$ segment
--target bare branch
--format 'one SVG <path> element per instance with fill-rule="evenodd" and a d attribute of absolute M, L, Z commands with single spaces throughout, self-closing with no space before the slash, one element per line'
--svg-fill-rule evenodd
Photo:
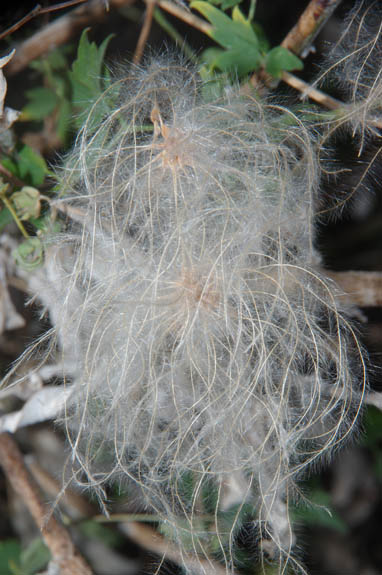
<path fill-rule="evenodd" d="M 340 4 L 341 0 L 311 0 L 294 27 L 290 31 L 284 39 L 281 45 L 304 58 L 307 53 L 313 41 L 335 9 Z"/>
<path fill-rule="evenodd" d="M 45 542 L 51 552 L 53 560 L 60 570 L 60 575 L 92 575 L 91 569 L 75 548 L 66 529 L 48 511 L 42 502 L 37 487 L 28 472 L 24 464 L 23 458 L 15 441 L 9 433 L 1 433 L 0 438 L 0 463 L 8 479 L 16 493 L 21 497 L 34 519 L 41 532 Z"/>
<path fill-rule="evenodd" d="M 137 64 L 141 61 L 144 50 L 146 44 L 151 30 L 154 13 L 156 1 L 154 0 L 146 0 L 146 9 L 144 22 L 141 31 L 137 44 L 133 59 L 133 63 Z"/>
<path fill-rule="evenodd" d="M 344 291 L 343 299 L 361 307 L 367 307 L 382 306 L 382 272 L 362 271 L 348 271 L 344 272 L 330 271 L 325 270 L 325 274 L 334 280 Z"/>
<path fill-rule="evenodd" d="M 331 110 L 346 108 L 346 104 L 341 101 L 336 99 L 317 89 L 312 87 L 311 85 L 299 78 L 295 76 L 288 72 L 284 71 L 282 75 L 282 80 L 290 86 L 302 93 L 302 97 L 306 97 Z"/>
<path fill-rule="evenodd" d="M 155 530 L 148 526 L 138 522 L 131 522 L 120 524 L 124 532 L 134 541 L 144 548 L 158 554 L 163 557 L 171 560 L 180 565 L 184 565 L 188 569 L 192 570 L 196 573 L 202 573 L 205 575 L 226 575 L 227 571 L 224 567 L 215 561 L 199 557 L 190 553 L 180 552 L 177 546 L 176 546 L 162 536 Z"/>
<path fill-rule="evenodd" d="M 68 41 L 77 34 L 79 30 L 92 23 L 102 21 L 107 15 L 106 5 L 104 0 L 92 0 L 80 6 L 49 24 L 18 46 L 15 56 L 9 64 L 7 71 L 7 75 L 13 75 L 24 69 L 30 62 L 56 47 L 63 44 Z M 110 7 L 117 8 L 124 5 L 130 4 L 135 0 L 110 0 Z"/>
<path fill-rule="evenodd" d="M 183 8 L 179 5 L 172 2 L 168 0 L 159 0 L 157 4 L 161 8 L 172 15 L 205 34 L 208 35 L 212 32 L 212 25 L 188 11 Z"/>

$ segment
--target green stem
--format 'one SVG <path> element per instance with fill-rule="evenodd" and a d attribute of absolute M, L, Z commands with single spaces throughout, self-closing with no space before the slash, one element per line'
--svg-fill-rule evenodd
<path fill-rule="evenodd" d="M 25 228 L 22 222 L 18 216 L 12 205 L 11 201 L 9 200 L 5 194 L 5 189 L 3 188 L 0 193 L 1 200 L 3 201 L 5 205 L 8 209 L 16 223 L 21 232 L 23 236 L 27 239 L 30 237 Z"/>

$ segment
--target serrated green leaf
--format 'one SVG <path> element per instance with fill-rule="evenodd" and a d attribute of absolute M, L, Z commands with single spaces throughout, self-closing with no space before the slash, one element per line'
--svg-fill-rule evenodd
<path fill-rule="evenodd" d="M 51 558 L 51 554 L 49 550 L 41 538 L 37 538 L 30 543 L 26 549 L 21 552 L 20 560 L 21 568 L 23 575 L 32 575 L 44 568 L 47 564 Z"/>
<path fill-rule="evenodd" d="M 43 87 L 38 87 L 26 92 L 26 95 L 29 101 L 23 109 L 22 111 L 24 119 L 37 121 L 42 120 L 51 114 L 55 110 L 58 101 L 55 93 L 50 89 Z"/>
<path fill-rule="evenodd" d="M 24 179 L 29 176 L 32 185 L 38 187 L 42 185 L 46 176 L 49 172 L 47 165 L 43 157 L 25 144 L 18 154 L 18 170 L 21 178 Z"/>
<path fill-rule="evenodd" d="M 102 80 L 103 63 L 106 49 L 113 35 L 109 35 L 99 47 L 93 42 L 89 42 L 87 34 L 89 29 L 88 28 L 83 31 L 81 36 L 78 48 L 76 60 L 73 62 L 72 69 L 69 74 L 72 87 L 73 99 L 73 103 L 84 112 L 89 110 L 92 105 L 105 89 Z M 77 124 L 82 124 L 82 116 L 77 120 Z"/>
<path fill-rule="evenodd" d="M 13 250 L 12 254 L 17 264 L 24 269 L 28 271 L 31 271 L 43 263 L 43 247 L 41 242 L 39 238 L 35 237 L 31 237 L 23 242 L 14 250 Z"/>
<path fill-rule="evenodd" d="M 21 220 L 27 220 L 31 217 L 37 218 L 40 214 L 41 209 L 40 192 L 36 188 L 29 186 L 24 186 L 21 190 L 12 194 L 11 199 L 16 209 L 16 211 Z"/>
<path fill-rule="evenodd" d="M 8 208 L 4 207 L 0 210 L 0 231 L 7 225 L 13 221 L 13 217 L 11 213 Z"/>
<path fill-rule="evenodd" d="M 19 542 L 13 539 L 7 539 L 9 540 L 0 541 L 0 575 L 13 575 L 15 571 L 12 571 L 11 564 L 18 565 L 21 551 L 21 546 Z"/>
<path fill-rule="evenodd" d="M 228 51 L 220 50 L 220 53 L 216 52 L 216 55 L 214 59 L 210 61 L 211 70 L 218 69 L 224 72 L 231 72 L 236 71 L 240 77 L 249 73 L 260 66 L 261 62 L 261 57 L 258 51 L 249 49 L 244 53 L 239 49 L 233 49 Z M 256 64 L 254 69 L 254 63 Z"/>
<path fill-rule="evenodd" d="M 268 52 L 265 57 L 265 67 L 267 72 L 274 77 L 279 78 L 281 77 L 283 71 L 298 70 L 303 70 L 303 62 L 295 55 L 291 52 L 285 48 L 281 46 L 277 46 Z"/>
<path fill-rule="evenodd" d="M 212 29 L 209 35 L 221 46 L 227 50 L 221 53 L 216 53 L 216 57 L 212 64 L 212 68 L 217 68 L 223 71 L 229 71 L 236 70 L 239 76 L 245 75 L 261 66 L 263 59 L 256 34 L 251 24 L 244 16 L 237 6 L 233 10 L 233 19 L 230 18 L 220 10 L 211 5 L 206 2 L 197 0 L 191 3 L 191 7 L 197 10 L 212 23 Z"/>
<path fill-rule="evenodd" d="M 225 13 L 206 2 L 199 0 L 190 3 L 190 7 L 200 12 L 213 26 L 209 35 L 218 43 L 229 50 L 235 47 L 244 49 L 249 45 L 255 48 L 259 47 L 258 41 L 255 33 L 249 21 L 242 22 L 239 18 L 235 21 L 227 16 Z"/>

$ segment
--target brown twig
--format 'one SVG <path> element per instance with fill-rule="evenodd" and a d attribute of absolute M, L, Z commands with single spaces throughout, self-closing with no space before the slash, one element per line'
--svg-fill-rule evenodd
<path fill-rule="evenodd" d="M 344 292 L 343 299 L 361 307 L 377 307 L 382 306 L 382 272 L 360 271 L 350 271 L 342 272 L 325 270 L 325 274 L 334 280 Z"/>
<path fill-rule="evenodd" d="M 23 458 L 15 441 L 9 433 L 1 433 L 0 438 L 0 463 L 12 487 L 22 499 L 33 517 L 42 534 L 44 540 L 52 555 L 52 559 L 59 569 L 60 575 L 92 575 L 91 569 L 75 548 L 66 529 L 59 523 L 53 515 L 49 515 L 46 508 L 42 502 L 37 487 L 28 472 L 24 464 Z"/>
<path fill-rule="evenodd" d="M 67 8 L 82 3 L 87 2 L 87 0 L 69 0 L 69 1 L 58 4 L 48 7 L 43 8 L 39 3 L 27 14 L 17 22 L 6 30 L 0 34 L 0 40 L 15 32 L 28 22 L 37 16 L 53 12 Z"/>
<path fill-rule="evenodd" d="M 144 548 L 151 551 L 180 565 L 184 565 L 186 568 L 195 573 L 202 573 L 205 575 L 226 575 L 227 571 L 224 567 L 215 561 L 204 558 L 185 552 L 181 553 L 176 545 L 173 544 L 162 536 L 154 529 L 144 524 L 138 522 L 122 523 L 123 530 L 131 539 Z"/>
<path fill-rule="evenodd" d="M 83 497 L 68 487 L 63 490 L 60 482 L 41 466 L 33 456 L 29 456 L 25 458 L 25 462 L 34 479 L 43 491 L 54 498 L 58 498 L 60 503 L 62 503 L 71 510 L 71 516 L 76 516 L 76 518 L 91 517 L 96 513 L 96 509 Z"/>
<path fill-rule="evenodd" d="M 151 30 L 154 13 L 155 8 L 156 0 L 146 0 L 146 9 L 144 21 L 137 44 L 134 55 L 133 60 L 134 63 L 137 64 L 141 61 L 143 55 L 144 49 L 146 44 Z"/>
<path fill-rule="evenodd" d="M 104 0 L 90 0 L 49 24 L 18 46 L 14 57 L 7 67 L 7 75 L 13 75 L 24 69 L 33 60 L 41 56 L 52 49 L 68 41 L 77 34 L 79 30 L 92 23 L 98 22 L 105 18 L 107 12 Z M 117 8 L 124 5 L 130 4 L 135 0 L 109 0 L 109 3 L 112 8 Z"/>
<path fill-rule="evenodd" d="M 14 175 L 6 168 L 0 163 L 0 174 L 6 178 L 11 184 L 22 187 L 24 184 L 24 182 Z"/>
<path fill-rule="evenodd" d="M 305 57 L 313 41 L 320 31 L 325 23 L 339 4 L 341 3 L 341 0 L 311 0 L 294 27 L 290 31 L 284 39 L 281 45 L 298 55 Z"/>
<path fill-rule="evenodd" d="M 284 71 L 282 74 L 282 80 L 289 85 L 301 93 L 303 97 L 307 97 L 312 100 L 321 105 L 331 110 L 342 109 L 340 108 L 346 109 L 346 104 L 341 101 L 336 99 L 317 89 L 313 87 L 309 84 L 301 79 L 295 76 L 288 72 Z"/>
<path fill-rule="evenodd" d="M 158 0 L 157 5 L 165 11 L 205 34 L 210 35 L 213 27 L 208 23 L 204 20 L 198 17 L 192 13 L 186 10 L 179 5 L 175 3 L 168 0 Z"/>

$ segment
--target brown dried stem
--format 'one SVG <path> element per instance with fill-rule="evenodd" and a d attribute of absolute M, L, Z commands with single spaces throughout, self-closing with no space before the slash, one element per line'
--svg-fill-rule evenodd
<path fill-rule="evenodd" d="M 284 39 L 281 45 L 298 55 L 305 56 L 309 49 L 313 41 L 318 34 L 325 23 L 342 0 L 311 0 L 294 27 L 290 31 Z"/>
<path fill-rule="evenodd" d="M 41 500 L 38 489 L 26 468 L 22 456 L 16 443 L 10 434 L 3 432 L 0 436 L 0 463 L 12 487 L 22 499 L 33 517 L 42 534 L 44 540 L 52 555 L 52 559 L 59 569 L 60 575 L 92 575 L 91 569 L 75 548 L 66 529 L 50 514 Z"/>
<path fill-rule="evenodd" d="M 146 9 L 144 21 L 134 54 L 133 61 L 136 65 L 141 61 L 146 44 L 151 30 L 154 13 L 155 8 L 156 0 L 146 0 Z"/>
<path fill-rule="evenodd" d="M 68 41 L 87 25 L 101 21 L 107 16 L 107 12 L 106 5 L 104 0 L 92 0 L 80 6 L 49 24 L 18 46 L 14 57 L 7 67 L 7 75 L 13 75 L 24 69 L 33 60 L 41 56 L 56 47 L 63 44 Z M 110 8 L 117 8 L 131 3 L 135 0 L 109 0 Z"/>
<path fill-rule="evenodd" d="M 170 14 L 176 17 L 191 26 L 205 34 L 208 35 L 212 32 L 212 25 L 188 11 L 183 8 L 177 4 L 168 0 L 158 0 L 157 4 L 161 8 Z"/>
<path fill-rule="evenodd" d="M 281 78 L 283 81 L 301 93 L 303 97 L 307 97 L 317 103 L 331 110 L 341 109 L 341 108 L 345 109 L 347 107 L 345 103 L 332 97 L 321 91 L 313 87 L 309 84 L 301 79 L 295 76 L 288 72 L 284 71 Z"/>
<path fill-rule="evenodd" d="M 344 292 L 343 299 L 348 302 L 362 307 L 373 307 L 382 306 L 382 272 L 364 271 L 348 271 L 342 272 L 325 270 L 325 274 L 334 280 Z"/>
<path fill-rule="evenodd" d="M 131 539 L 144 548 L 158 554 L 165 559 L 169 559 L 180 565 L 184 565 L 186 568 L 195 573 L 202 573 L 205 575 L 226 575 L 227 571 L 224 567 L 215 561 L 199 557 L 190 553 L 185 552 L 181 553 L 177 547 L 162 536 L 154 529 L 144 524 L 137 522 L 122 523 L 123 530 Z"/>
<path fill-rule="evenodd" d="M 0 34 L 0 40 L 15 32 L 28 22 L 37 16 L 65 9 L 75 5 L 77 5 L 88 1 L 86 0 L 67 0 L 69 1 L 43 8 L 39 3 L 27 14 L 17 22 L 13 25 Z"/>

